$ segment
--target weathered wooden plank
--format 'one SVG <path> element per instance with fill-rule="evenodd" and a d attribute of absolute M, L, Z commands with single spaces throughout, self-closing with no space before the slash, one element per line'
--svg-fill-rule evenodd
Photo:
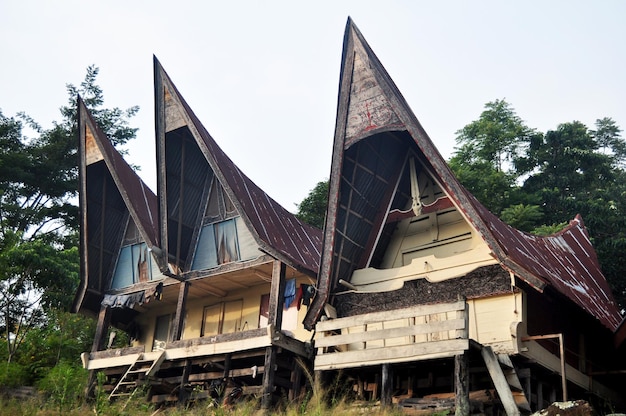
<path fill-rule="evenodd" d="M 455 356 L 455 382 L 454 380 L 455 388 L 455 416 L 469 416 L 470 412 L 469 380 L 469 360 L 468 355 L 466 353 Z"/>
<path fill-rule="evenodd" d="M 279 330 L 282 329 L 282 324 L 284 300 L 284 295 L 286 280 L 286 264 L 278 260 L 275 260 L 273 264 L 272 273 L 272 279 L 270 291 L 268 314 L 269 312 L 268 323 Z"/>
<path fill-rule="evenodd" d="M 271 345 L 271 338 L 266 334 L 263 336 L 223 342 L 191 345 L 185 347 L 175 348 L 166 348 L 166 359 L 171 360 L 181 359 L 221 354 L 232 353 L 239 351 L 266 347 Z"/>
<path fill-rule="evenodd" d="M 489 346 L 484 346 L 481 351 L 481 354 L 484 360 L 499 397 L 508 416 L 513 416 L 520 415 L 520 412 L 515 401 L 509 385 L 503 373 L 502 369 L 494 352 Z"/>
<path fill-rule="evenodd" d="M 276 361 L 276 350 L 272 345 L 266 348 L 265 360 L 264 367 L 268 370 L 263 373 L 263 395 L 261 403 L 263 409 L 269 409 L 272 403 L 272 397 L 275 387 L 275 372 L 274 368 Z"/>
<path fill-rule="evenodd" d="M 187 293 L 188 295 L 189 283 L 187 282 L 180 282 L 179 293 L 177 304 L 176 312 L 171 333 L 171 337 L 170 341 L 177 341 L 181 339 L 186 309 Z"/>
<path fill-rule="evenodd" d="M 465 324 L 465 319 L 449 319 L 451 320 L 441 321 L 430 323 L 418 323 L 414 325 L 378 330 L 333 335 L 329 335 L 315 340 L 315 348 L 321 347 L 336 346 L 346 344 L 376 340 L 395 338 L 453 330 L 459 330 L 464 328 Z"/>
<path fill-rule="evenodd" d="M 136 347 L 126 347 L 122 348 L 105 350 L 94 352 L 88 353 L 88 358 L 90 361 L 93 360 L 104 359 L 113 357 L 117 357 L 142 353 L 146 350 L 144 346 L 138 346 Z"/>
<path fill-rule="evenodd" d="M 317 332 L 331 331 L 353 326 L 373 323 L 385 321 L 389 321 L 412 317 L 441 313 L 452 312 L 465 309 L 465 301 L 458 301 L 451 303 L 444 303 L 429 305 L 420 305 L 408 308 L 400 309 L 389 311 L 377 312 L 343 318 L 332 319 L 325 321 L 321 321 L 317 323 L 315 328 Z"/>
<path fill-rule="evenodd" d="M 382 363 L 381 380 L 381 404 L 383 407 L 387 407 L 391 406 L 392 400 L 392 395 L 393 383 L 391 371 L 391 367 L 389 363 Z"/>
<path fill-rule="evenodd" d="M 392 363 L 426 360 L 428 359 L 450 357 L 462 353 L 469 348 L 469 341 L 465 339 L 448 340 L 422 343 L 403 346 L 397 346 L 374 349 L 370 349 L 340 352 L 318 355 L 315 360 L 315 370 L 326 370 L 380 364 L 387 362 Z"/>
<path fill-rule="evenodd" d="M 189 348 L 196 346 L 226 342 L 236 341 L 255 338 L 267 335 L 267 328 L 257 328 L 250 330 L 242 331 L 225 334 L 214 335 L 170 342 L 166 343 L 166 349 Z"/>
<path fill-rule="evenodd" d="M 98 318 L 94 339 L 92 347 L 92 353 L 103 350 L 105 345 L 105 340 L 107 331 L 110 324 L 111 316 L 111 309 L 107 306 L 101 306 Z"/>
<path fill-rule="evenodd" d="M 271 325 L 268 329 L 268 334 L 270 335 L 272 344 L 280 347 L 284 349 L 292 352 L 300 356 L 305 357 L 311 357 L 312 351 L 307 350 L 303 342 L 288 336 L 283 333 L 279 331 L 274 331 Z"/>

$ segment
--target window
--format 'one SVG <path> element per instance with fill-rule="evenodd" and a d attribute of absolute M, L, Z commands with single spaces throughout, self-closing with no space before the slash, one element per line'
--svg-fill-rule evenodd
<path fill-rule="evenodd" d="M 197 248 L 192 266 L 192 270 L 198 270 L 210 268 L 223 264 L 239 260 L 240 256 L 237 234 L 237 230 L 235 217 L 227 220 L 211 224 L 205 225 L 201 230 Z"/>
<path fill-rule="evenodd" d="M 111 285 L 112 289 L 120 288 L 132 285 L 132 284 L 152 280 L 152 257 L 145 242 L 141 243 L 133 244 L 122 247 L 118 258 Z"/>
<path fill-rule="evenodd" d="M 242 316 L 243 304 L 243 299 L 233 301 L 223 302 L 205 307 L 203 321 L 201 336 L 207 336 L 237 332 L 243 330 Z"/>
<path fill-rule="evenodd" d="M 170 335 L 170 331 L 171 323 L 173 316 L 172 314 L 168 314 L 157 317 L 155 327 L 152 351 L 160 351 L 165 350 L 166 344 L 169 339 Z"/>

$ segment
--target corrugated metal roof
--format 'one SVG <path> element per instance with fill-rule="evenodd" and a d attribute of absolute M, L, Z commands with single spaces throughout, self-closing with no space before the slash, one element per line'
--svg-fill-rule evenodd
<path fill-rule="evenodd" d="M 201 138 L 208 151 L 209 162 L 220 178 L 223 186 L 247 223 L 252 226 L 262 248 L 272 255 L 299 269 L 305 270 L 316 276 L 319 266 L 322 237 L 322 231 L 302 222 L 263 191 L 239 169 L 217 144 L 193 112 L 163 69 L 155 58 L 155 64 L 170 85 Z"/>
<path fill-rule="evenodd" d="M 499 256 L 502 263 L 524 279 L 526 273 L 542 279 L 548 284 L 602 322 L 604 326 L 615 332 L 621 321 L 621 316 L 609 286 L 602 272 L 596 255 L 581 216 L 576 216 L 565 229 L 554 235 L 543 237 L 526 233 L 515 229 L 505 223 L 489 211 L 472 196 L 473 203 L 494 239 L 503 250 L 504 257 Z"/>

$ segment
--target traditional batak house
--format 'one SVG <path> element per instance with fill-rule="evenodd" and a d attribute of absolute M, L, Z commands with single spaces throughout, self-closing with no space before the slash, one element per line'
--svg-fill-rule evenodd
<path fill-rule="evenodd" d="M 521 232 L 503 223 L 461 186 L 354 23 L 348 19 L 344 40 L 328 204 L 317 292 L 304 320 L 306 328 L 315 329 L 315 373 L 323 378 L 338 370 L 352 382 L 355 392 L 366 398 L 381 398 L 384 404 L 404 398 L 404 407 L 416 407 L 436 398 L 450 398 L 460 414 L 468 413 L 475 400 L 485 403 L 488 395 L 511 415 L 539 409 L 562 397 L 586 398 L 600 397 L 617 403 L 620 399 L 619 386 L 596 374 L 612 368 L 614 332 L 622 320 L 580 216 L 558 234 L 542 237 Z"/>
<path fill-rule="evenodd" d="M 255 185 L 222 151 L 199 121 L 156 59 L 154 63 L 158 180 L 157 196 L 146 186 L 114 148 L 96 124 L 83 103 L 79 99 L 81 244 L 81 281 L 74 307 L 76 312 L 97 316 L 97 331 L 91 352 L 83 354 L 84 366 L 93 373 L 100 371 L 105 374 L 104 386 L 112 398 L 130 396 L 139 385 L 150 382 L 154 400 L 187 398 L 190 390 L 212 396 L 253 393 L 263 397 L 263 404 L 268 407 L 276 396 L 295 397 L 301 389 L 302 372 L 311 362 L 310 333 L 302 325 L 306 307 L 300 308 L 310 300 L 319 264 L 322 232 L 302 223 Z M 122 348 L 111 348 L 115 330 L 128 332 L 132 344 Z"/>

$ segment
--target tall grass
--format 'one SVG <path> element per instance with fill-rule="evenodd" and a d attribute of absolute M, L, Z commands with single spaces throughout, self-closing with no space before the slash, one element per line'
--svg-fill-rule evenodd
<path fill-rule="evenodd" d="M 87 380 L 87 371 L 68 365 L 61 365 L 47 377 L 39 383 L 39 394 L 29 399 L 18 399 L 0 395 L 0 416 L 50 416 L 54 415 L 71 416 L 93 415 L 98 416 L 120 416 L 124 415 L 141 416 L 195 416 L 206 415 L 227 416 L 234 415 L 241 416 L 274 415 L 297 416 L 366 415 L 390 416 L 403 414 L 398 408 L 381 409 L 376 403 L 351 401 L 347 382 L 346 384 L 339 375 L 334 381 L 324 388 L 318 384 L 310 371 L 304 363 L 300 363 L 307 381 L 307 387 L 301 397 L 291 401 L 285 397 L 269 410 L 262 409 L 260 398 L 250 397 L 243 399 L 232 406 L 221 406 L 209 400 L 204 400 L 191 403 L 164 406 L 151 403 L 147 400 L 146 391 L 141 389 L 129 399 L 122 399 L 111 403 L 108 399 L 108 395 L 102 388 L 104 380 L 101 374 L 98 379 L 93 398 L 89 401 L 84 400 L 84 393 Z"/>

